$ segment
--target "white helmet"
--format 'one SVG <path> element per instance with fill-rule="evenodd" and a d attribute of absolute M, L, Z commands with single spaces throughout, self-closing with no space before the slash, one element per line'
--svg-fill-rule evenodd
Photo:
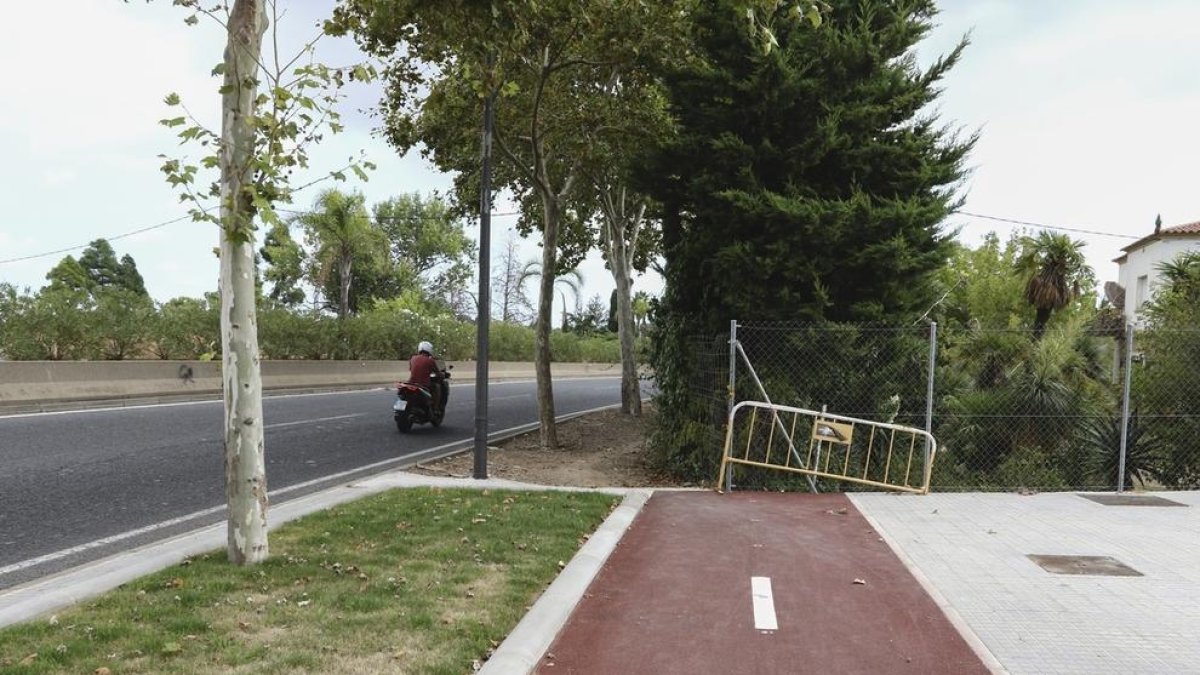
<path fill-rule="evenodd" d="M 431 355 L 433 354 L 433 345 L 428 341 L 421 341 L 418 346 L 418 352 L 425 352 Z"/>

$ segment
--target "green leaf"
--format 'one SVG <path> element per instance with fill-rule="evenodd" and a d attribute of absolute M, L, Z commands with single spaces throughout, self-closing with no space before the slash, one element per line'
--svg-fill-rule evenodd
<path fill-rule="evenodd" d="M 162 125 L 170 128 L 182 125 L 187 121 L 184 117 L 177 117 L 175 118 L 162 119 L 159 123 Z"/>
<path fill-rule="evenodd" d="M 162 652 L 165 655 L 174 655 L 182 652 L 182 646 L 176 642 L 168 642 L 163 645 Z"/>
<path fill-rule="evenodd" d="M 218 64 L 212 69 L 211 73 L 213 76 L 222 75 L 226 72 L 226 64 L 223 62 Z"/>
<path fill-rule="evenodd" d="M 167 95 L 164 100 L 164 103 L 169 106 L 174 106 L 179 105 L 181 101 L 179 95 L 173 92 Z"/>
<path fill-rule="evenodd" d="M 806 17 L 814 28 L 818 28 L 821 26 L 823 19 L 822 15 L 819 9 L 816 5 L 811 5 L 806 13 Z"/>

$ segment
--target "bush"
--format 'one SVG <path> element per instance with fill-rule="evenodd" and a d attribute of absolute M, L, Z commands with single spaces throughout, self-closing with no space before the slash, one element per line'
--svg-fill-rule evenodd
<path fill-rule="evenodd" d="M 489 354 L 491 360 L 500 361 L 532 361 L 534 357 L 534 330 L 530 327 L 517 324 L 502 322 L 493 322 L 490 327 Z"/>

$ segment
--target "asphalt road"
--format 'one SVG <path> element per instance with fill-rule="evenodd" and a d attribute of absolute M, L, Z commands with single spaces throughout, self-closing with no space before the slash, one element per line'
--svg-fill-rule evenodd
<path fill-rule="evenodd" d="M 132 547 L 179 534 L 225 519 L 220 401 L 168 405 L 0 417 L 0 590 Z M 416 426 L 410 434 L 399 434 L 391 417 L 392 391 L 380 390 L 264 398 L 267 476 L 273 504 L 402 463 L 407 455 L 474 438 L 474 387 L 454 384 L 443 427 Z M 533 382 L 492 383 L 489 398 L 489 431 L 497 432 L 537 421 Z M 620 402 L 618 378 L 560 380 L 555 385 L 556 412 L 561 415 Z"/>

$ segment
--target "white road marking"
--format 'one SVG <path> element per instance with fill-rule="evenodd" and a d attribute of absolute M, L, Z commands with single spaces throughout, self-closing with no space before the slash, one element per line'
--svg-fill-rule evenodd
<path fill-rule="evenodd" d="M 22 561 L 0 568 L 0 577 L 16 572 L 152 532 L 184 523 L 188 521 L 217 513 L 225 510 L 227 505 L 219 505 L 189 514 L 75 546 Z M 410 459 L 404 455 L 270 491 L 270 495 L 275 497 L 322 483 L 334 481 L 354 474 L 404 462 Z M 538 423 L 535 422 L 492 432 L 488 436 L 493 437 L 509 433 L 529 431 L 538 427 Z M 576 412 L 558 415 L 559 421 L 576 416 L 597 412 L 619 406 L 619 404 L 611 404 Z M 471 439 L 462 439 L 421 451 L 435 453 L 445 449 L 469 443 Z"/>
<path fill-rule="evenodd" d="M 198 400 L 126 406 L 111 406 L 98 408 L 49 411 L 28 413 L 0 414 L 0 421 L 11 419 L 78 414 L 99 414 L 156 408 L 201 405 L 219 405 L 224 403 L 221 399 Z M 268 391 L 263 400 L 311 397 L 361 393 L 371 391 L 396 391 L 394 386 L 383 386 L 360 389 L 292 394 L 272 394 Z M 583 376 L 556 378 L 554 382 L 596 381 L 601 380 L 619 380 L 619 376 L 602 375 L 598 376 Z M 521 379 L 519 380 L 501 380 L 488 383 L 490 388 L 500 385 L 536 383 L 531 379 Z M 474 387 L 473 382 L 451 383 L 451 388 Z"/>
<path fill-rule="evenodd" d="M 0 568 L 0 577 L 8 574 L 117 542 L 185 522 L 189 520 L 213 514 L 225 509 L 222 505 L 140 528 L 65 549 L 23 561 Z"/>
<path fill-rule="evenodd" d="M 751 577 L 751 590 L 755 630 L 767 630 L 771 631 L 778 630 L 777 620 L 774 605 L 770 577 Z"/>
<path fill-rule="evenodd" d="M 264 426 L 265 429 L 271 429 L 292 426 L 353 418 L 368 416 L 368 413 L 358 413 L 356 414 L 350 414 L 321 418 L 317 418 L 290 422 L 270 424 Z"/>

